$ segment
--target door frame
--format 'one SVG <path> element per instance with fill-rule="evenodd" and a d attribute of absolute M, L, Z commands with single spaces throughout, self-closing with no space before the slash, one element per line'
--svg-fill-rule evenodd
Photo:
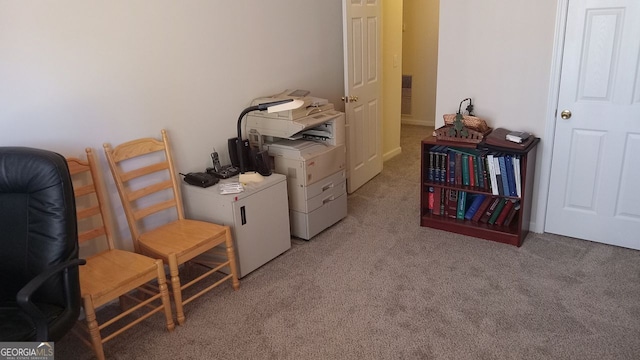
<path fill-rule="evenodd" d="M 542 140 L 542 150 L 540 168 L 538 172 L 540 181 L 537 187 L 537 206 L 535 219 L 535 223 L 531 224 L 530 230 L 537 233 L 544 233 L 547 212 L 549 188 L 551 175 L 551 163 L 553 155 L 553 140 L 555 137 L 555 129 L 557 118 L 556 114 L 558 106 L 563 55 L 569 0 L 558 0 L 556 14 L 555 33 L 550 74 L 549 94 L 548 95 L 544 136 Z"/>

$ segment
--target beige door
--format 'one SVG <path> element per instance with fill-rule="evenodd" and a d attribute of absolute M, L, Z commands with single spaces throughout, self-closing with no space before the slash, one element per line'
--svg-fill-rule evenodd
<path fill-rule="evenodd" d="M 640 0 L 571 0 L 569 3 L 557 113 L 545 231 L 640 250 L 640 28 Z"/>
<path fill-rule="evenodd" d="M 348 170 L 347 189 L 350 194 L 382 171 L 382 142 L 381 125 L 382 107 L 380 96 L 381 91 L 382 69 L 380 61 L 381 57 L 381 0 L 343 0 L 344 67 L 346 128 L 347 134 L 347 164 Z"/>

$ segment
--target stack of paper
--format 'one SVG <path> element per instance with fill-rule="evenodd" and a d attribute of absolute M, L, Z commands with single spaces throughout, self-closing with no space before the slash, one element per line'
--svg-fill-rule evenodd
<path fill-rule="evenodd" d="M 245 190 L 242 184 L 238 182 L 230 182 L 228 183 L 223 183 L 219 185 L 220 194 L 232 194 L 239 193 Z"/>

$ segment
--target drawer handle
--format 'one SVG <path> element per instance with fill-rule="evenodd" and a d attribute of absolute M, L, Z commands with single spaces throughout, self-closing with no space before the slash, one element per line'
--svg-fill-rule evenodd
<path fill-rule="evenodd" d="M 334 196 L 333 195 L 328 197 L 324 199 L 323 198 L 323 202 L 321 203 L 325 204 L 334 200 Z"/>
<path fill-rule="evenodd" d="M 329 184 L 324 186 L 322 189 L 323 192 L 329 189 L 334 187 L 334 184 L 332 183 Z"/>

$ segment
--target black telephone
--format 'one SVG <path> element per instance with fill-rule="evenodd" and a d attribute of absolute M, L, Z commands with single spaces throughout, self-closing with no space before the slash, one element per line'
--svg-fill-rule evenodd
<path fill-rule="evenodd" d="M 226 179 L 236 175 L 239 173 L 239 168 L 232 165 L 221 166 L 218 153 L 214 150 L 211 154 L 212 162 L 213 166 L 206 169 L 207 173 L 221 179 Z"/>

